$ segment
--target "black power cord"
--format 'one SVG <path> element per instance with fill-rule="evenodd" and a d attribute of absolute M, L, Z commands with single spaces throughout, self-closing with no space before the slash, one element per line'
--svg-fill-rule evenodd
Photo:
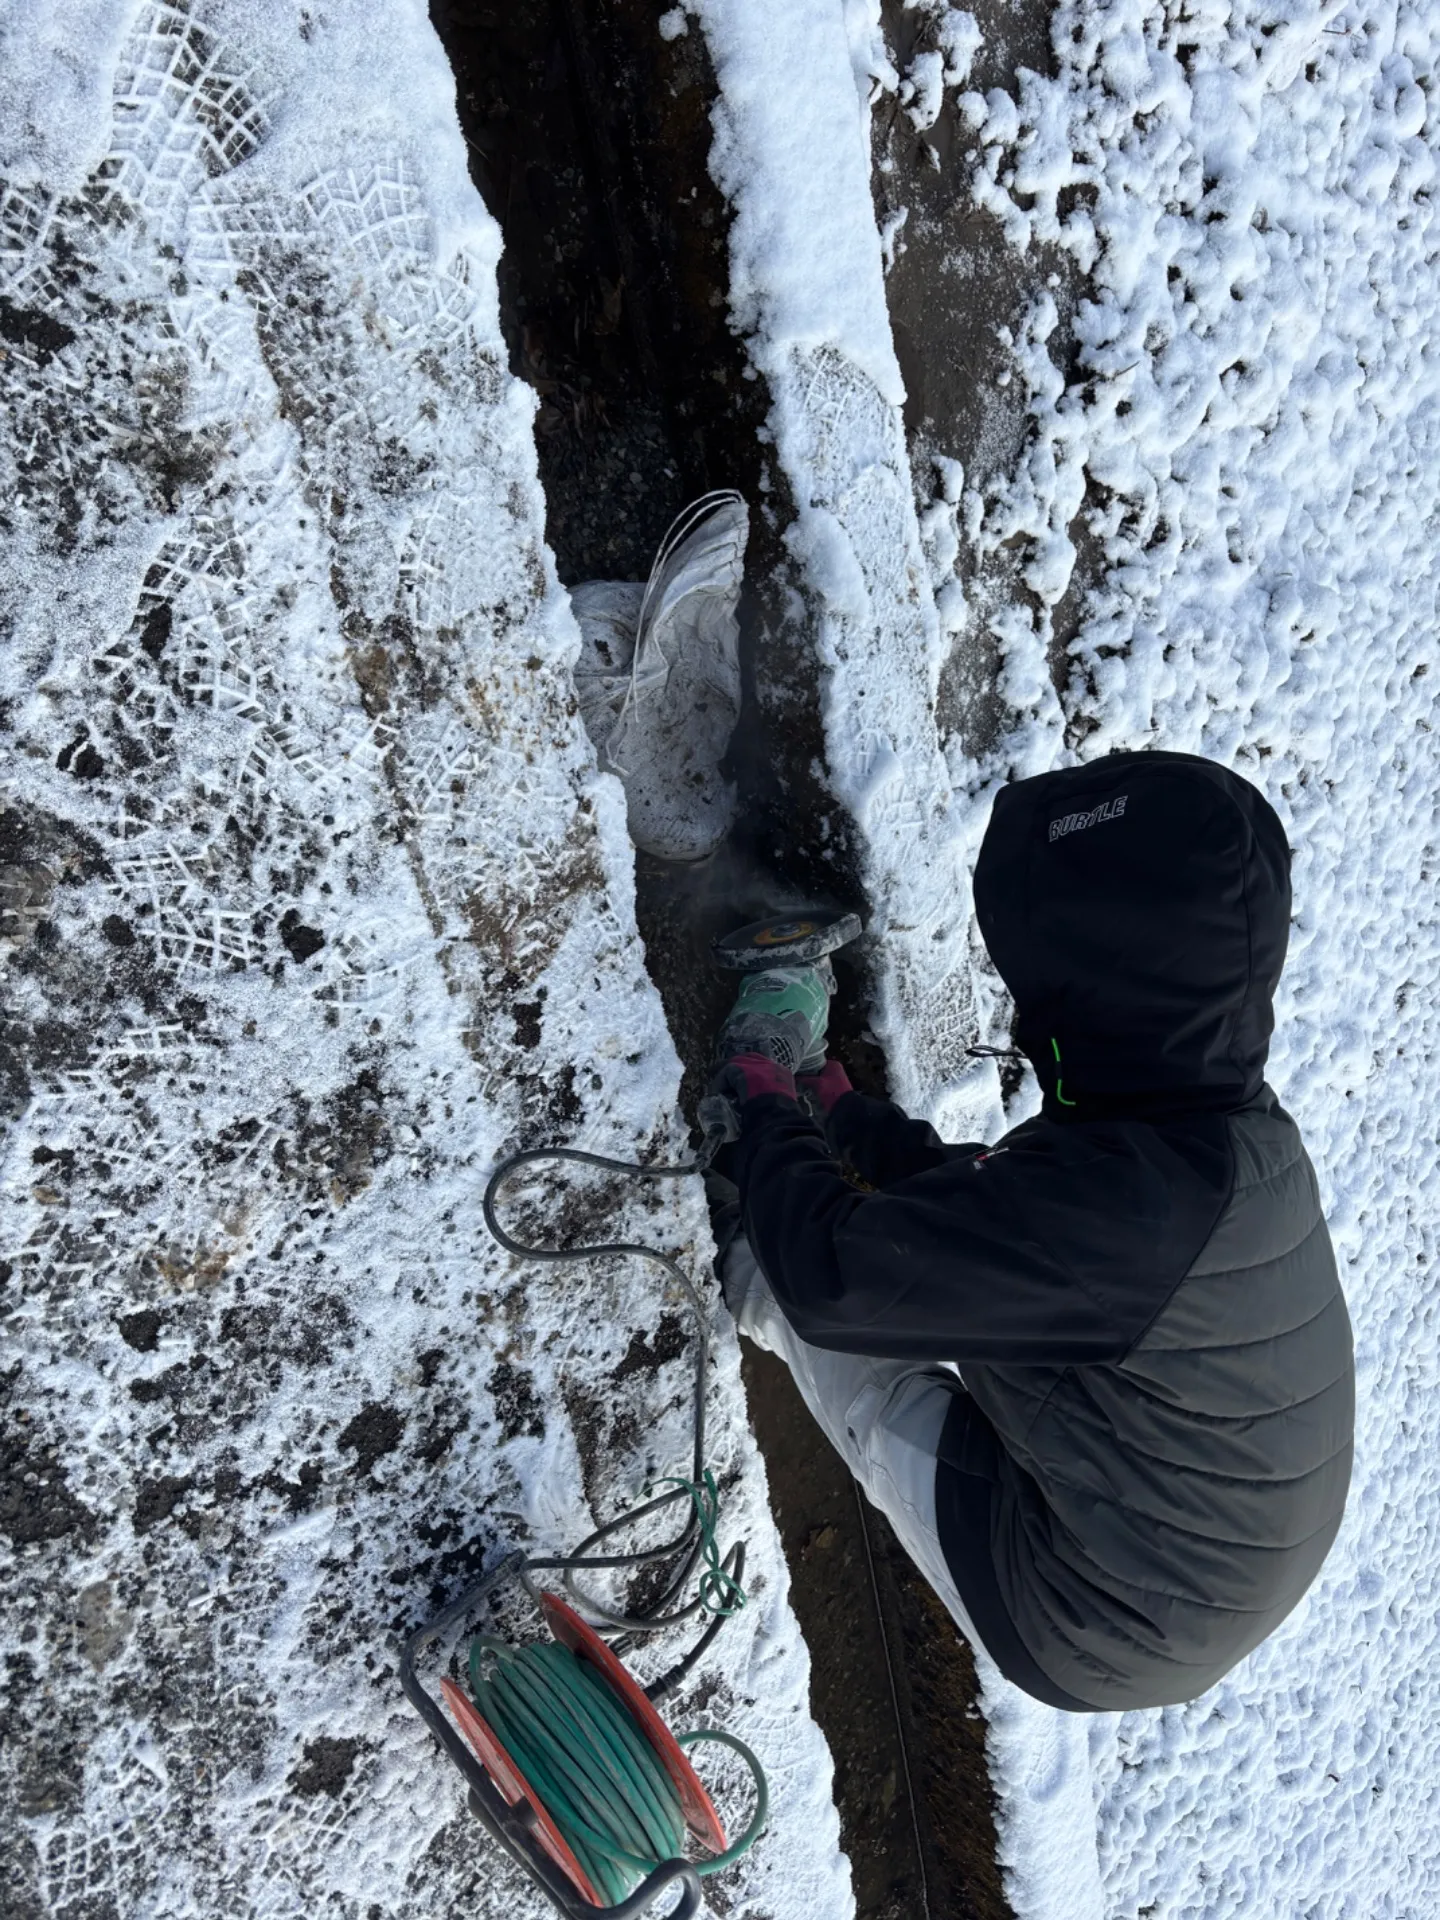
<path fill-rule="evenodd" d="M 642 1165 L 571 1148 L 547 1147 L 519 1151 L 499 1163 L 487 1184 L 482 1203 L 487 1228 L 498 1243 L 517 1258 L 550 1263 L 631 1256 L 659 1266 L 682 1291 L 694 1315 L 696 1330 L 692 1477 L 596 1529 L 570 1555 L 525 1559 L 516 1571 L 536 1602 L 540 1598 L 531 1576 L 538 1571 L 558 1571 L 569 1596 L 619 1635 L 611 1644 L 618 1654 L 634 1643 L 636 1637 L 677 1624 L 705 1608 L 715 1614 L 701 1638 L 676 1665 L 644 1690 L 653 1701 L 667 1697 L 700 1659 L 734 1608 L 717 1609 L 707 1596 L 714 1589 L 741 1595 L 746 1543 L 738 1542 L 710 1564 L 710 1578 L 690 1602 L 676 1604 L 706 1546 L 708 1533 L 697 1492 L 705 1482 L 705 1402 L 708 1379 L 708 1314 L 696 1286 L 674 1258 L 643 1243 L 610 1242 L 559 1248 L 539 1246 L 516 1239 L 499 1222 L 495 1202 L 502 1187 L 524 1167 L 543 1161 L 564 1161 L 645 1179 L 683 1178 L 705 1172 L 717 1141 L 707 1138 L 696 1161 L 678 1166 Z M 578 1587 L 577 1576 L 589 1570 L 631 1569 L 679 1560 L 653 1605 L 641 1614 L 617 1612 Z M 680 1500 L 690 1501 L 689 1519 L 675 1538 L 656 1547 L 625 1554 L 596 1553 L 595 1549 L 616 1533 Z"/>

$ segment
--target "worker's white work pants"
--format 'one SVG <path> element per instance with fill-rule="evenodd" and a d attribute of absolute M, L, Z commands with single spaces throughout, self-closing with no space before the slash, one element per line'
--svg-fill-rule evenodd
<path fill-rule="evenodd" d="M 743 1233 L 735 1234 L 720 1261 L 723 1292 L 741 1333 L 785 1361 L 809 1410 L 872 1503 L 885 1514 L 902 1545 L 974 1647 L 984 1650 L 951 1576 L 938 1539 L 935 1492 L 937 1448 L 955 1393 L 964 1391 L 958 1375 L 945 1369 L 829 1351 L 805 1343 L 787 1322 Z"/>

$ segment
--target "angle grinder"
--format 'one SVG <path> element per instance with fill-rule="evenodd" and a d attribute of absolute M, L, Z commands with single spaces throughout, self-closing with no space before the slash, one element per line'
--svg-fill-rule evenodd
<path fill-rule="evenodd" d="M 808 913 L 752 923 L 714 939 L 711 953 L 719 967 L 743 973 L 757 973 L 779 968 L 813 968 L 820 973 L 829 991 L 834 992 L 835 980 L 829 956 L 858 938 L 863 929 L 859 917 L 850 911 Z M 699 1101 L 696 1116 L 703 1137 L 697 1160 L 701 1168 L 708 1168 L 721 1148 L 739 1137 L 740 1121 L 736 1103 L 725 1093 L 712 1092 Z"/>

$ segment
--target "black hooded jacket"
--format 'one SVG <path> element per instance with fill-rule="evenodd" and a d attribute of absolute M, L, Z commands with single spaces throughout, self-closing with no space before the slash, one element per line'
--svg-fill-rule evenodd
<path fill-rule="evenodd" d="M 748 1102 L 734 1163 L 747 1235 L 783 1311 L 808 1343 L 845 1351 L 960 1365 L 965 1384 L 941 1443 L 936 1488 L 941 1545 L 973 1622 L 1003 1672 L 1039 1699 L 1084 1712 L 1193 1699 L 1270 1633 L 1312 1583 L 1340 1526 L 1350 1475 L 1355 1410 L 1352 1338 L 1313 1170 L 1294 1123 L 1263 1078 L 1288 933 L 1290 853 L 1279 818 L 1255 787 L 1196 755 L 1127 752 L 1015 784 L 998 792 L 974 877 L 977 921 L 1016 1006 L 1016 1038 L 1041 1080 L 1043 1109 L 994 1146 L 949 1144 L 887 1102 L 845 1095 L 823 1134 L 793 1102 L 771 1095 Z"/>

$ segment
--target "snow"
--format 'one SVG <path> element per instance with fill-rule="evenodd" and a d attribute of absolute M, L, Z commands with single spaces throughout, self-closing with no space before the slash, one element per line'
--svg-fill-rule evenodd
<path fill-rule="evenodd" d="M 449 72 L 420 0 L 308 10 L 273 1 L 107 7 L 73 3 L 8 16 L 0 271 L 5 320 L 0 709 L 9 774 L 0 883 L 20 1078 L 5 1079 L 5 1464 L 23 1491 L 5 1511 L 6 1796 L 22 1813 L 10 1869 L 21 1906 L 58 1914 L 540 1914 L 464 1813 L 462 1788 L 397 1690 L 397 1640 L 511 1546 L 563 1551 L 688 1459 L 693 1334 L 649 1272 L 602 1262 L 549 1270 L 515 1265 L 485 1233 L 479 1197 L 500 1154 L 542 1139 L 676 1158 L 678 1066 L 634 929 L 632 855 L 619 783 L 597 773 L 569 680 L 579 635 L 543 539 L 529 391 L 507 373 L 495 288 L 498 234 L 469 184 Z M 585 1183 L 516 1183 L 512 1219 L 656 1241 L 692 1265 L 712 1302 L 708 1457 L 726 1492 L 721 1539 L 749 1538 L 751 1601 L 673 1705 L 675 1723 L 722 1723 L 761 1753 L 772 1779 L 772 1830 L 724 1883 L 735 1913 L 852 1912 L 825 1747 L 806 1709 L 808 1666 L 743 1402 L 734 1334 L 708 1278 L 709 1232 L 698 1181 L 600 1204 Z M 677 1652 L 671 1638 L 635 1656 L 644 1677 Z"/>
<path fill-rule="evenodd" d="M 1179 14 L 1128 0 L 1059 5 L 1052 20 L 1056 73 L 959 100 L 975 145 L 958 191 L 995 214 L 1022 267 L 1042 243 L 1067 250 L 1087 279 L 1076 323 L 1079 375 L 1064 377 L 1053 274 L 1008 344 L 1033 424 L 1022 458 L 981 494 L 947 465 L 940 493 L 955 512 L 916 523 L 903 492 L 898 397 L 874 346 L 873 311 L 885 264 L 856 175 L 841 54 L 888 91 L 905 86 L 876 45 L 877 9 L 795 7 L 807 44 L 805 98 L 764 105 L 762 35 L 745 0 L 712 0 L 701 12 L 722 84 L 715 176 L 736 199 L 737 320 L 772 388 L 776 452 L 801 506 L 794 539 L 814 600 L 833 785 L 858 816 L 887 968 L 877 1021 L 903 1100 L 958 1136 L 963 1121 L 992 1136 L 1039 1105 L 1032 1080 L 1002 1115 L 993 1079 L 955 1085 L 953 1026 L 931 1047 L 915 997 L 922 959 L 907 943 L 910 917 L 966 925 L 966 881 L 996 784 L 1122 746 L 1200 751 L 1246 774 L 1277 807 L 1294 846 L 1295 919 L 1268 1072 L 1315 1159 L 1357 1334 L 1360 1401 L 1356 1473 L 1346 1525 L 1320 1579 L 1282 1629 L 1207 1696 L 1182 1708 L 1072 1722 L 1021 1698 L 981 1662 L 1008 1888 L 1020 1920 L 1286 1915 L 1355 1920 L 1433 1911 L 1440 1877 L 1432 1835 L 1436 1747 L 1437 1372 L 1430 1277 L 1435 1213 L 1436 760 L 1430 695 L 1437 613 L 1437 269 L 1434 15 L 1414 6 L 1205 7 Z M 925 697 L 948 632 L 982 621 L 998 644 L 1009 725 L 981 764 L 937 735 Z M 1073 581 L 1082 506 L 1104 561 L 1057 690 L 1048 661 L 1056 608 Z M 937 941 L 966 1040 L 1003 1038 L 1005 1002 L 979 957 L 967 992 L 961 955 Z M 971 570 L 1018 537 L 1033 601 L 970 595 L 951 576 L 963 534 Z M 811 193 L 803 154 L 828 139 L 825 200 Z M 845 282 L 809 280 L 815 253 L 848 261 Z"/>
<path fill-rule="evenodd" d="M 926 21 L 934 46 L 916 51 L 898 87 L 898 95 L 912 126 L 919 132 L 933 127 L 941 112 L 946 89 L 959 87 L 968 79 L 973 61 L 982 43 L 982 34 L 974 16 L 945 4 L 943 0 L 906 0 L 906 9 L 918 12 Z"/>

